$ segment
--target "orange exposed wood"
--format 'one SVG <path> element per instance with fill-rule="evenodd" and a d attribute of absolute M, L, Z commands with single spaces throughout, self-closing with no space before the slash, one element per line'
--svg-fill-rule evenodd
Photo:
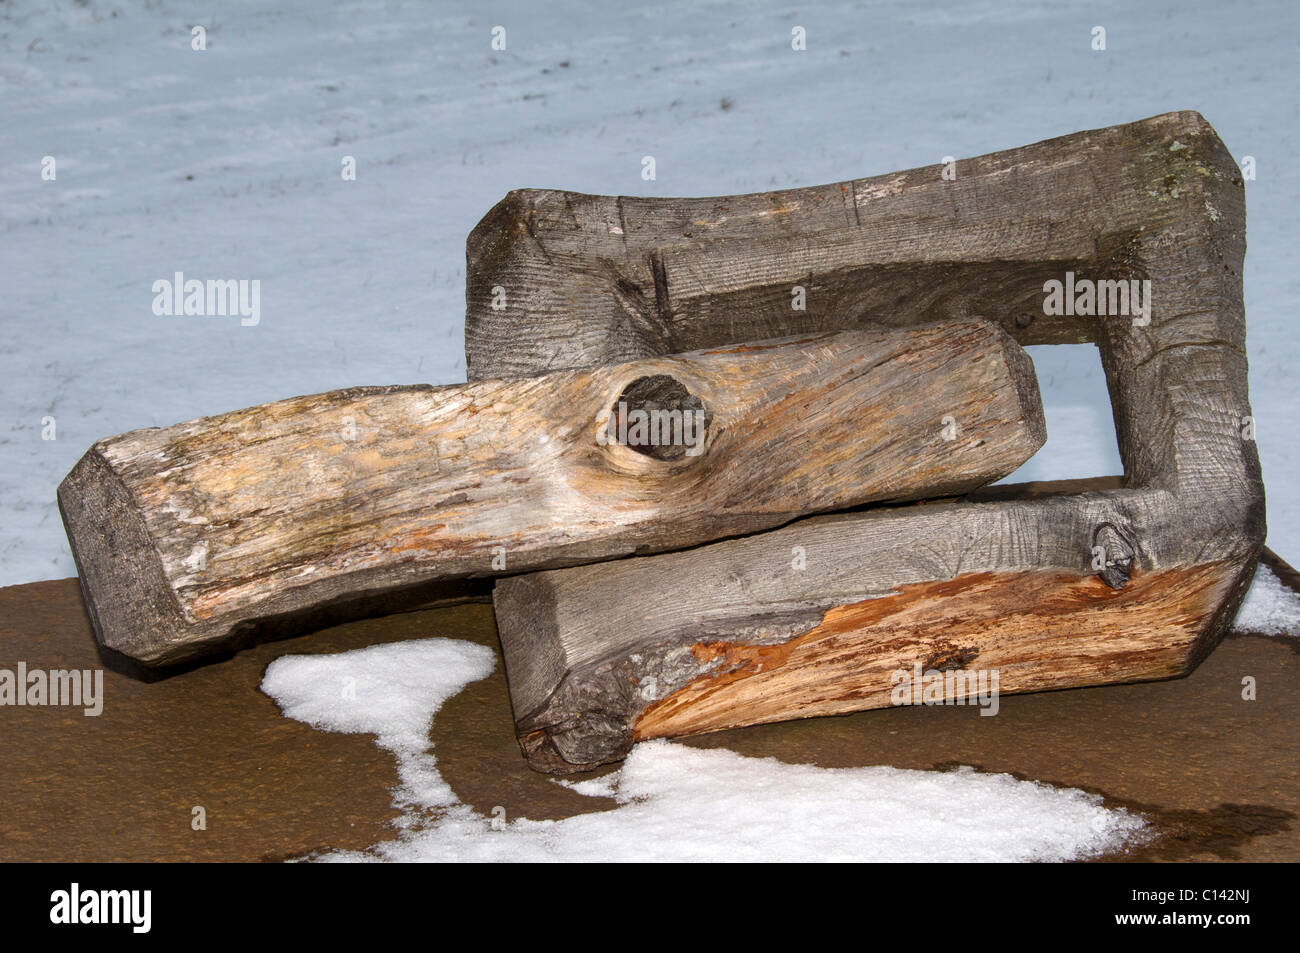
<path fill-rule="evenodd" d="M 1096 577 L 1061 572 L 973 573 L 945 581 L 900 586 L 896 594 L 831 608 L 813 629 L 776 646 L 707 641 L 691 648 L 701 663 L 717 662 L 715 670 L 645 708 L 634 724 L 635 739 L 695 734 L 744 725 L 890 706 L 895 673 L 920 664 L 922 670 L 997 670 L 1001 694 L 1177 676 L 1189 670 L 1195 642 L 1209 629 L 1215 612 L 1234 582 L 1236 566 L 1223 562 L 1156 572 L 1135 572 L 1125 588 L 1115 592 Z"/>

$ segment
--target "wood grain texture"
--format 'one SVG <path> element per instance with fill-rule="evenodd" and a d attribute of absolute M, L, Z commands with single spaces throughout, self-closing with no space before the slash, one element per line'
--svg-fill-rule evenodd
<path fill-rule="evenodd" d="M 1041 445 L 1046 436 L 1031 362 L 1015 342 L 993 324 L 967 320 L 898 331 L 830 332 L 514 381 L 486 381 L 447 387 L 361 388 L 293 399 L 99 441 L 64 481 L 58 496 L 96 630 L 103 645 L 150 664 L 173 663 L 223 646 L 269 618 L 284 623 L 298 614 L 433 582 L 568 565 L 688 546 L 781 525 L 798 516 L 868 503 L 964 492 L 1012 472 Z M 609 410 L 622 405 L 633 425 L 638 409 L 666 410 L 674 401 L 708 423 L 695 442 L 679 430 L 663 435 L 676 444 L 623 445 L 608 435 Z"/>
<path fill-rule="evenodd" d="M 702 676 L 693 647 L 716 642 L 775 646 L 813 630 L 833 609 L 899 593 L 901 587 L 997 577 L 1056 581 L 1022 591 L 1022 611 L 1046 621 L 1077 584 L 1101 580 L 1116 599 L 1138 580 L 1206 569 L 1199 617 L 1191 622 L 1171 604 L 1149 619 L 1151 641 L 1169 646 L 1160 671 L 1181 672 L 1217 642 L 1247 587 L 1265 535 L 1263 485 L 1249 424 L 1242 275 L 1245 241 L 1244 186 L 1235 161 L 1210 125 L 1196 112 L 1178 112 L 958 162 L 955 182 L 931 167 L 807 189 L 710 199 L 626 199 L 543 191 L 512 192 L 469 238 L 467 344 L 472 373 L 536 373 L 684 346 L 715 345 L 779 332 L 919 324 L 960 314 L 995 320 L 1022 344 L 1093 342 L 1102 353 L 1124 471 L 1122 486 L 1102 491 L 1015 494 L 812 518 L 779 530 L 681 553 L 502 580 L 494 595 L 521 742 L 533 766 L 563 772 L 625 755 L 642 711 Z M 1067 271 L 1092 280 L 1150 280 L 1152 304 L 1149 324 L 1123 314 L 1068 317 L 1045 313 L 1045 283 L 1064 280 Z M 1131 656 L 1132 640 L 1118 639 L 1097 647 L 1112 658 L 1086 677 L 1098 682 L 1163 677 Z M 1104 634 L 1125 618 L 1094 605 L 1086 610 Z M 491 312 L 484 289 L 505 287 L 510 308 Z M 857 684 L 839 669 L 827 673 L 826 694 Z M 967 639 L 976 645 L 991 622 L 971 617 Z M 794 285 L 807 289 L 808 311 L 789 308 Z M 732 723 L 763 710 L 757 698 L 746 698 Z M 1078 685 L 1078 671 L 1061 664 L 1060 682 Z M 1016 637 L 1044 651 L 1027 623 Z M 806 570 L 791 569 L 795 550 L 806 553 Z M 1104 566 L 1093 568 L 1093 547 L 1104 548 Z M 868 658 L 873 636 L 864 631 L 860 642 Z"/>
<path fill-rule="evenodd" d="M 634 739 L 695 734 L 749 724 L 891 706 L 897 675 L 913 672 L 997 672 L 1001 694 L 1185 675 L 1196 644 L 1233 581 L 1229 566 L 1211 564 L 1162 572 L 1138 572 L 1119 593 L 1098 578 L 1061 572 L 973 573 L 942 581 L 900 586 L 897 594 L 832 607 L 806 632 L 775 644 L 715 641 L 697 643 L 689 650 L 702 673 L 637 714 L 632 726 Z M 972 683 L 944 692 L 947 700 L 972 698 Z"/>

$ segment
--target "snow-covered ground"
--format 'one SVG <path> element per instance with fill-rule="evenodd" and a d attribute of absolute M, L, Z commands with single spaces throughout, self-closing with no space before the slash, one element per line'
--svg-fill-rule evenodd
<path fill-rule="evenodd" d="M 1274 572 L 1264 565 L 1259 565 L 1252 586 L 1234 621 L 1234 628 L 1243 631 L 1281 636 L 1295 636 L 1300 633 L 1300 595 L 1284 585 Z"/>
<path fill-rule="evenodd" d="M 882 767 L 832 769 L 745 757 L 726 750 L 702 750 L 662 741 L 639 744 L 617 772 L 596 780 L 568 784 L 580 793 L 600 799 L 594 812 L 553 822 L 485 815 L 460 802 L 439 773 L 428 729 L 440 706 L 463 687 L 492 673 L 493 652 L 474 643 L 438 638 L 381 645 L 337 655 L 282 656 L 268 667 L 262 686 L 288 716 L 325 730 L 370 734 L 397 758 L 400 782 L 394 801 L 403 810 L 396 837 L 364 852 L 325 852 L 319 860 L 464 861 L 1062 861 L 1111 852 L 1150 837 L 1147 821 L 1124 810 L 1108 808 L 1094 794 L 965 769 L 940 773 Z"/>
<path fill-rule="evenodd" d="M 91 442 L 106 435 L 345 385 L 463 380 L 464 237 L 482 214 L 511 187 L 550 186 L 607 194 L 717 194 L 822 183 L 977 154 L 1186 107 L 1202 110 L 1238 156 L 1254 155 L 1259 177 L 1248 184 L 1250 246 L 1246 274 L 1252 395 L 1269 502 L 1270 546 L 1300 561 L 1300 443 L 1290 434 L 1300 342 L 1287 328 L 1300 295 L 1296 87 L 1300 9 L 1290 0 L 1257 3 L 896 0 L 788 6 L 733 2 L 484 4 L 373 0 L 200 3 L 190 0 L 3 0 L 0 5 L 0 400 L 1 585 L 75 573 L 53 499 L 57 483 Z M 1093 349 L 1034 349 L 1048 410 L 1049 444 L 1013 479 L 1091 476 L 1120 470 L 1100 368 Z M 155 317 L 153 283 L 180 271 L 191 277 L 261 280 L 260 323 L 243 327 L 238 317 Z M 657 180 L 641 179 L 642 156 L 655 155 Z M 207 50 L 191 49 L 194 24 L 206 26 Z M 1106 51 L 1091 50 L 1093 26 L 1106 28 Z M 806 29 L 807 50 L 791 50 L 793 27 Z M 506 50 L 491 50 L 493 27 L 505 27 Z M 356 158 L 356 181 L 341 178 L 344 156 Z M 43 157 L 54 157 L 56 179 L 42 179 Z"/>

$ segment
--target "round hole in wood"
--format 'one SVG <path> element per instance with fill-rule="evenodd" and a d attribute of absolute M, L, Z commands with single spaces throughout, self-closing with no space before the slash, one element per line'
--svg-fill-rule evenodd
<path fill-rule="evenodd" d="M 712 415 L 699 397 L 693 394 L 679 381 L 670 375 L 660 374 L 637 378 L 626 387 L 610 409 L 607 431 L 612 442 L 619 443 L 641 454 L 660 460 L 675 460 L 702 455 Z"/>

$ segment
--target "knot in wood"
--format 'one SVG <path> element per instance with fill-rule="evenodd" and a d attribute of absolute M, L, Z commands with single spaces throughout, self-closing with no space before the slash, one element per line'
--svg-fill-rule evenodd
<path fill-rule="evenodd" d="M 1117 590 L 1122 589 L 1127 583 L 1131 575 L 1134 556 L 1134 548 L 1132 544 L 1120 530 L 1111 523 L 1103 523 L 1094 530 L 1092 542 L 1092 567 L 1103 581 L 1111 588 Z"/>

